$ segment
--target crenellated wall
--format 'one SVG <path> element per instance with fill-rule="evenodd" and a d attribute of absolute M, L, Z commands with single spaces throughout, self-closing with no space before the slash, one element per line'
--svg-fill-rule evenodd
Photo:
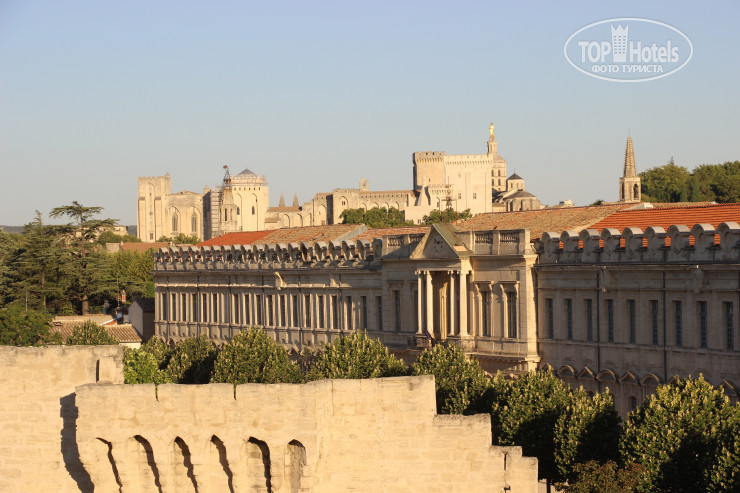
<path fill-rule="evenodd" d="M 554 264 L 627 263 L 632 262 L 660 263 L 665 262 L 701 262 L 734 261 L 740 260 L 740 225 L 735 222 L 723 222 L 715 229 L 709 224 L 697 224 L 690 228 L 685 225 L 673 225 L 666 230 L 661 227 L 649 227 L 643 232 L 640 228 L 634 227 L 625 228 L 621 233 L 617 229 L 607 228 L 599 232 L 593 229 L 586 229 L 582 231 L 544 232 L 539 248 L 541 264 Z"/>
<path fill-rule="evenodd" d="M 154 385 L 87 385 L 77 388 L 79 414 L 78 439 L 81 457 L 96 485 L 106 492 L 122 487 L 123 491 L 263 491 L 282 492 L 411 491 L 497 491 L 534 492 L 537 486 L 537 460 L 523 457 L 519 447 L 492 447 L 489 416 L 436 416 L 433 376 L 363 380 L 329 380 L 300 385 L 212 385 L 199 386 L 161 385 L 156 392 Z"/>

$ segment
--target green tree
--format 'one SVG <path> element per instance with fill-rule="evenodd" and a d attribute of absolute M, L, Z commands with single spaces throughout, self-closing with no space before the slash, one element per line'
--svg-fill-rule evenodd
<path fill-rule="evenodd" d="M 555 460 L 555 431 L 556 425 L 571 401 L 571 394 L 568 388 L 549 370 L 531 371 L 510 382 L 499 373 L 493 380 L 493 404 L 491 409 L 492 429 L 495 445 L 518 445 L 522 447 L 524 455 L 537 457 L 539 464 L 538 472 L 540 479 L 545 479 L 550 483 L 564 480 L 559 473 Z"/>
<path fill-rule="evenodd" d="M 343 224 L 364 224 L 371 228 L 400 227 L 415 225 L 412 221 L 406 221 L 404 213 L 393 207 L 389 209 L 374 207 L 366 211 L 367 210 L 361 208 L 357 209 L 346 209 L 340 214 Z"/>
<path fill-rule="evenodd" d="M 131 235 L 127 234 L 121 235 L 115 233 L 112 231 L 108 230 L 100 233 L 96 241 L 101 245 L 104 246 L 108 243 L 140 243 L 141 241 L 138 237 Z"/>
<path fill-rule="evenodd" d="M 209 382 L 213 373 L 217 353 L 216 346 L 204 335 L 194 338 L 188 338 L 177 343 L 167 363 L 166 371 L 170 380 L 176 383 L 187 384 L 204 384 Z"/>
<path fill-rule="evenodd" d="M 300 369 L 289 360 L 286 350 L 266 334 L 261 328 L 251 327 L 235 336 L 223 347 L 216 359 L 212 382 L 240 384 L 247 383 L 298 383 L 303 380 Z"/>
<path fill-rule="evenodd" d="M 387 348 L 378 340 L 369 338 L 366 333 L 356 332 L 345 337 L 340 338 L 327 345 L 312 366 L 307 375 L 307 380 L 332 379 L 360 379 L 407 375 L 407 368 L 403 362 L 389 353 Z"/>
<path fill-rule="evenodd" d="M 86 315 L 89 311 L 90 298 L 95 295 L 109 295 L 115 291 L 115 283 L 112 277 L 103 253 L 94 242 L 102 231 L 113 226 L 117 222 L 113 219 L 99 219 L 95 217 L 102 211 L 102 207 L 86 207 L 74 200 L 71 205 L 56 207 L 50 213 L 51 218 L 69 218 L 71 222 L 55 228 L 56 232 L 64 236 L 73 261 L 69 273 L 70 283 L 69 296 L 80 303 L 82 314 Z"/>
<path fill-rule="evenodd" d="M 448 208 L 443 211 L 433 210 L 427 215 L 423 216 L 423 223 L 430 225 L 434 223 L 448 223 L 460 220 L 472 218 L 472 216 L 469 208 L 461 212 L 457 212 L 451 208 Z"/>
<path fill-rule="evenodd" d="M 644 468 L 638 464 L 633 464 L 621 469 L 616 461 L 609 461 L 603 464 L 597 461 L 590 461 L 585 463 L 574 465 L 571 483 L 559 485 L 559 490 L 568 493 L 633 493 L 639 483 L 640 479 L 644 473 Z"/>
<path fill-rule="evenodd" d="M 177 236 L 173 237 L 163 236 L 156 241 L 161 242 L 166 242 L 181 245 L 190 244 L 188 245 L 196 244 L 200 242 L 200 237 L 193 235 L 187 235 L 183 233 L 179 233 Z"/>
<path fill-rule="evenodd" d="M 459 347 L 452 345 L 437 345 L 430 349 L 423 351 L 411 367 L 411 375 L 427 375 L 431 374 L 435 376 L 435 383 L 437 410 L 438 414 L 474 414 L 480 412 L 488 412 L 484 403 L 489 388 L 488 381 L 477 360 L 470 360 Z"/>
<path fill-rule="evenodd" d="M 119 341 L 107 331 L 105 327 L 97 324 L 90 320 L 88 320 L 74 327 L 72 333 L 65 342 L 66 345 L 118 345 Z"/>
<path fill-rule="evenodd" d="M 18 305 L 10 305 L 0 309 L 0 344 L 16 346 L 34 346 L 46 344 L 58 344 L 62 341 L 58 334 L 50 334 L 52 316 L 47 312 L 39 310 L 26 310 Z"/>
<path fill-rule="evenodd" d="M 726 397 L 701 377 L 697 378 L 678 379 L 671 384 L 659 386 L 654 394 L 628 416 L 624 424 L 622 438 L 620 442 L 620 453 L 625 464 L 640 464 L 646 469 L 637 490 L 644 492 L 663 491 L 678 492 L 716 492 L 733 490 L 718 487 L 722 484 L 728 485 L 731 481 L 721 477 L 721 471 L 726 470 L 721 464 L 722 450 L 726 445 L 727 430 L 733 423 L 733 408 Z M 729 458 L 724 464 L 733 464 L 733 459 Z"/>
<path fill-rule="evenodd" d="M 156 357 L 152 352 L 148 351 L 143 347 L 137 349 L 125 348 L 124 357 L 124 383 L 131 384 L 153 383 L 157 384 L 170 383 L 170 379 L 168 374 L 163 370 L 159 368 L 160 364 Z"/>
<path fill-rule="evenodd" d="M 128 294 L 133 295 L 153 295 L 154 280 L 153 282 L 154 258 L 153 249 L 144 252 L 130 251 L 121 251 L 107 254 L 111 267 L 112 275 L 114 275 L 119 289 L 125 289 Z"/>
<path fill-rule="evenodd" d="M 169 360 L 173 353 L 173 350 L 169 347 L 161 340 L 155 337 L 152 337 L 144 344 L 139 348 L 153 355 L 156 359 L 158 368 L 164 370 L 169 362 Z"/>
<path fill-rule="evenodd" d="M 613 397 L 609 392 L 600 393 L 590 396 L 581 388 L 570 394 L 570 402 L 556 422 L 554 433 L 554 457 L 559 477 L 571 481 L 575 479 L 575 472 L 574 465 L 594 461 L 602 464 L 619 459 L 618 449 L 620 432 L 620 419 L 614 407 Z"/>
<path fill-rule="evenodd" d="M 640 173 L 642 194 L 642 199 L 647 202 L 678 202 L 681 198 L 682 190 L 686 191 L 686 184 L 690 175 L 688 171 L 685 167 L 675 165 L 672 161 L 661 167 L 652 168 Z"/>

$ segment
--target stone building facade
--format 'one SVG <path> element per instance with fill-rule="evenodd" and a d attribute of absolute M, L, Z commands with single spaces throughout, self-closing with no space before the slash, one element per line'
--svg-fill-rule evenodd
<path fill-rule="evenodd" d="M 489 372 L 502 371 L 511 375 L 550 364 L 567 381 L 593 390 L 609 388 L 615 395 L 619 412 L 626 413 L 658 384 L 675 377 L 702 374 L 736 400 L 740 373 L 737 311 L 740 306 L 740 227 L 733 219 L 740 218 L 740 204 L 632 210 L 626 204 L 603 207 L 559 209 L 483 215 L 454 225 L 437 225 L 421 230 L 385 230 L 379 238 L 372 229 L 336 239 L 272 242 L 267 236 L 251 245 L 218 245 L 160 250 L 154 269 L 157 294 L 156 335 L 170 343 L 204 333 L 220 345 L 251 324 L 258 326 L 293 351 L 330 342 L 352 331 L 363 330 L 409 360 L 422 349 L 438 343 L 459 345 Z M 666 223 L 681 217 L 695 219 L 698 224 L 691 227 Z M 504 229 L 509 224 L 518 224 L 525 229 Z"/>
<path fill-rule="evenodd" d="M 131 492 L 220 492 L 327 493 L 352 491 L 375 492 L 395 491 L 536 493 L 537 487 L 537 459 L 522 456 L 521 447 L 492 447 L 490 416 L 437 415 L 434 378 L 429 376 L 357 380 L 325 380 L 302 385 L 229 384 L 187 385 L 123 385 L 123 346 L 54 346 L 43 348 L 0 347 L 0 384 L 6 397 L 0 404 L 0 490 L 4 492 L 114 491 Z"/>

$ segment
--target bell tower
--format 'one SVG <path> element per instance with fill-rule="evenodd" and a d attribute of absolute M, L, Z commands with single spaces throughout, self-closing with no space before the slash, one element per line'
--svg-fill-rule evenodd
<path fill-rule="evenodd" d="M 619 179 L 619 202 L 637 202 L 641 201 L 641 181 L 636 172 L 633 144 L 631 136 L 628 136 L 626 147 L 625 156 L 623 176 Z"/>

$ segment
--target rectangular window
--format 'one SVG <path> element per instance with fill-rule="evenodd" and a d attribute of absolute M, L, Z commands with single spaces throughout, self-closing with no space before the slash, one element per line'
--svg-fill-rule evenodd
<path fill-rule="evenodd" d="M 318 315 L 318 328 L 325 328 L 325 317 L 324 296 L 319 294 L 318 299 L 317 313 Z"/>
<path fill-rule="evenodd" d="M 311 320 L 311 299 L 310 295 L 304 295 L 304 327 L 312 327 Z"/>
<path fill-rule="evenodd" d="M 299 322 L 299 314 L 298 295 L 292 295 L 292 323 L 291 325 L 295 327 Z"/>
<path fill-rule="evenodd" d="M 202 294 L 201 297 L 202 304 L 201 317 L 201 321 L 203 322 L 207 322 L 209 321 L 208 316 L 209 312 L 208 299 L 208 295 L 206 294 Z"/>
<path fill-rule="evenodd" d="M 225 323 L 230 323 L 231 319 L 231 310 L 232 308 L 230 304 L 231 302 L 230 296 L 227 294 L 222 294 L 223 306 L 223 315 L 224 319 L 223 319 Z"/>
<path fill-rule="evenodd" d="M 218 309 L 218 294 L 213 292 L 212 297 L 212 316 L 211 321 L 215 323 L 219 323 L 220 319 Z"/>
<path fill-rule="evenodd" d="M 567 327 L 567 340 L 573 340 L 573 306 L 572 299 L 568 298 L 566 301 L 566 305 Z"/>
<path fill-rule="evenodd" d="M 285 295 L 281 295 L 279 296 L 280 312 L 280 319 L 278 323 L 278 325 L 282 326 L 284 327 L 288 325 L 287 323 L 286 310 L 286 299 Z"/>
<path fill-rule="evenodd" d="M 414 295 L 414 300 L 413 319 L 414 329 L 418 328 L 420 323 L 419 318 L 419 292 L 415 290 L 413 293 Z M 459 309 L 458 312 L 459 314 Z"/>
<path fill-rule="evenodd" d="M 631 344 L 636 344 L 636 304 L 635 300 L 628 300 L 629 324 L 629 340 Z"/>
<path fill-rule="evenodd" d="M 191 298 L 192 308 L 192 321 L 198 323 L 199 319 L 198 294 L 192 294 Z"/>
<path fill-rule="evenodd" d="M 732 302 L 724 302 L 724 315 L 725 323 L 726 345 L 726 350 L 734 350 L 734 306 Z"/>
<path fill-rule="evenodd" d="M 606 299 L 607 307 L 607 328 L 608 332 L 607 336 L 608 342 L 614 342 L 614 306 L 613 299 Z"/>
<path fill-rule="evenodd" d="M 651 308 L 651 339 L 653 345 L 659 345 L 659 326 L 659 305 L 657 300 L 650 300 Z"/>
<path fill-rule="evenodd" d="M 368 326 L 367 319 L 368 315 L 367 310 L 367 299 L 366 295 L 361 297 L 362 323 L 362 329 L 367 330 Z"/>
<path fill-rule="evenodd" d="M 262 326 L 263 326 L 263 314 L 262 295 L 257 295 L 255 296 L 256 300 L 256 304 L 255 307 L 256 311 L 257 325 Z"/>
<path fill-rule="evenodd" d="M 233 301 L 234 321 L 235 324 L 241 324 L 241 316 L 240 297 L 239 293 L 231 295 L 233 296 L 232 303 Z"/>
<path fill-rule="evenodd" d="M 383 311 L 382 296 L 376 296 L 377 316 L 377 328 L 378 332 L 383 330 Z"/>
<path fill-rule="evenodd" d="M 554 336 L 554 313 L 553 298 L 546 298 L 546 313 L 547 321 L 546 319 L 547 329 L 547 337 L 552 339 Z"/>
<path fill-rule="evenodd" d="M 491 293 L 487 291 L 481 291 L 482 305 L 482 318 L 483 336 L 490 336 L 490 299 L 491 299 L 490 295 Z"/>
<path fill-rule="evenodd" d="M 182 292 L 181 297 L 181 313 L 180 320 L 185 321 L 187 321 L 189 317 L 188 318 L 187 309 L 187 294 Z"/>
<path fill-rule="evenodd" d="M 516 292 L 507 292 L 507 304 L 508 326 L 508 338 L 516 338 L 518 333 L 517 312 L 517 296 Z"/>
<path fill-rule="evenodd" d="M 267 307 L 267 325 L 270 326 L 274 326 L 274 314 L 273 295 L 266 295 Z"/>
<path fill-rule="evenodd" d="M 252 323 L 251 314 L 251 295 L 248 293 L 246 293 L 243 298 L 244 302 L 245 320 L 244 318 L 245 325 L 249 325 Z"/>
<path fill-rule="evenodd" d="M 477 193 L 474 192 L 473 194 L 473 198 L 474 200 L 477 199 Z"/>
<path fill-rule="evenodd" d="M 170 296 L 166 293 L 162 295 L 161 296 L 162 304 L 160 314 L 161 319 L 164 320 L 168 320 L 168 296 Z"/>
<path fill-rule="evenodd" d="M 332 307 L 332 328 L 339 329 L 339 308 L 338 299 L 337 295 L 332 295 L 331 299 Z"/>
<path fill-rule="evenodd" d="M 348 295 L 345 299 L 345 307 L 347 319 L 347 330 L 354 330 L 354 323 L 352 297 Z"/>
<path fill-rule="evenodd" d="M 588 341 L 593 341 L 593 306 L 592 299 L 586 299 L 586 326 L 587 332 L 586 336 Z"/>
<path fill-rule="evenodd" d="M 707 348 L 708 331 L 707 316 L 707 301 L 700 301 L 698 306 L 699 310 L 700 339 L 700 348 Z"/>
<path fill-rule="evenodd" d="M 675 335 L 675 343 L 678 348 L 682 346 L 682 301 L 674 301 Z"/>
<path fill-rule="evenodd" d="M 395 324 L 394 328 L 396 332 L 401 332 L 401 307 L 400 290 L 394 290 L 393 293 L 394 298 L 395 318 Z"/>

